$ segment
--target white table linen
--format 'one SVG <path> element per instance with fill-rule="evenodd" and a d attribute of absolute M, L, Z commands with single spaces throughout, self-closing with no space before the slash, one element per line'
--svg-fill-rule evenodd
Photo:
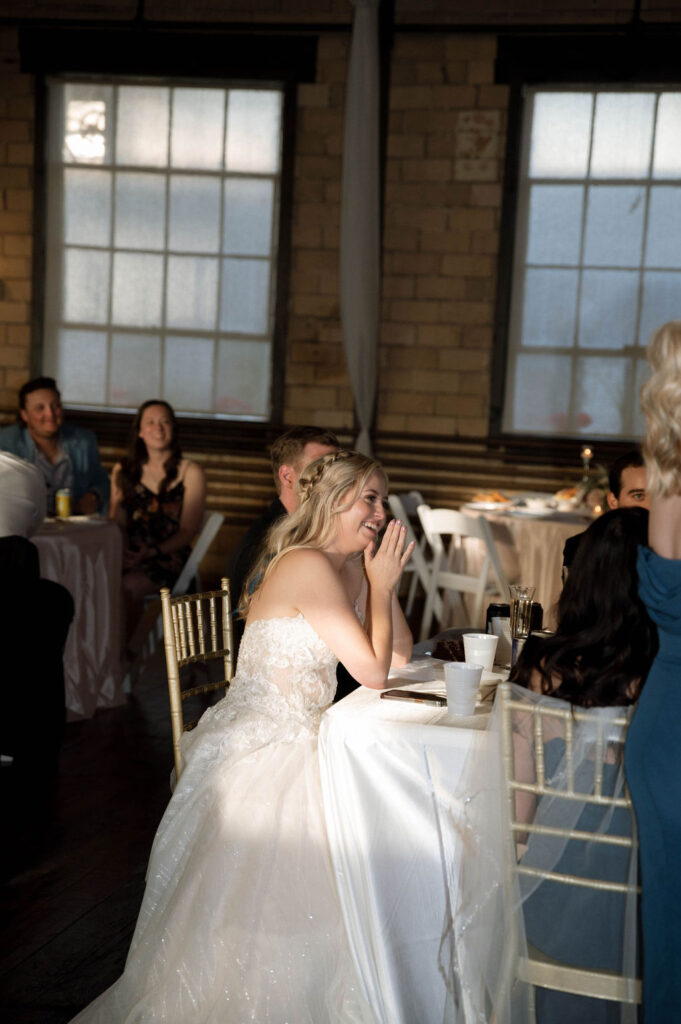
<path fill-rule="evenodd" d="M 445 938 L 456 901 L 456 882 L 462 851 L 455 823 L 461 812 L 452 802 L 452 793 L 470 754 L 485 742 L 484 726 L 488 717 L 480 708 L 474 719 L 450 719 L 445 708 L 380 699 L 380 692 L 359 688 L 326 713 L 321 724 L 319 751 L 326 820 L 338 886 L 351 947 L 369 1001 L 380 1024 L 440 1024 L 452 1007 L 451 951 Z M 405 677 L 391 679 L 392 686 L 441 690 L 443 681 L 427 684 L 412 681 L 420 675 L 409 667 Z"/>
<path fill-rule="evenodd" d="M 74 598 L 75 616 L 67 638 L 64 655 L 65 681 L 67 716 L 69 720 L 91 717 L 97 708 L 113 707 L 124 703 L 120 665 L 120 598 L 122 551 L 121 532 L 115 524 L 102 519 L 73 516 L 69 521 L 46 521 L 32 539 L 38 549 L 42 576 L 65 586 Z"/>

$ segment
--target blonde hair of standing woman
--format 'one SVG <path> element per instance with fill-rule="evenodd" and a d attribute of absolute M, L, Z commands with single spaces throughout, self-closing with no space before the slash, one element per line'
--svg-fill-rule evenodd
<path fill-rule="evenodd" d="M 641 388 L 641 404 L 646 417 L 647 427 L 643 450 L 647 472 L 647 488 L 652 497 L 660 498 L 681 493 L 681 320 L 674 320 L 663 325 L 654 332 L 648 345 L 647 356 L 652 372 L 650 378 Z"/>
<path fill-rule="evenodd" d="M 378 472 L 387 485 L 387 477 L 380 463 L 354 451 L 341 450 L 321 456 L 307 466 L 298 480 L 297 489 L 299 504 L 295 511 L 279 520 L 271 527 L 266 537 L 262 552 L 244 585 L 239 608 L 241 616 L 245 619 L 254 593 L 265 581 L 283 554 L 295 548 L 322 549 L 332 541 L 336 531 L 336 516 L 353 505 L 372 476 Z"/>

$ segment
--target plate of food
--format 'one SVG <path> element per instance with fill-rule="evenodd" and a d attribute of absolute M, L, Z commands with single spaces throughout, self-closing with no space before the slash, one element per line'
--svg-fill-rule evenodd
<path fill-rule="evenodd" d="M 473 510 L 482 511 L 491 511 L 500 510 L 507 508 L 511 505 L 511 501 L 506 495 L 499 491 L 491 490 L 493 491 L 482 491 L 475 494 L 472 500 L 462 507 Z"/>

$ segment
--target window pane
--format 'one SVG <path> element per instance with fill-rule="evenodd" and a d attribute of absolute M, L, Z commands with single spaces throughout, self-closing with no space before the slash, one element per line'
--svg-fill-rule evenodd
<path fill-rule="evenodd" d="M 117 324 L 144 327 L 158 326 L 161 322 L 161 309 L 163 258 L 159 256 L 118 252 L 114 254 L 113 291 L 113 302 L 112 321 Z"/>
<path fill-rule="evenodd" d="M 148 399 L 159 394 L 161 337 L 145 334 L 114 333 L 112 336 L 109 399 L 110 405 L 136 408 Z"/>
<path fill-rule="evenodd" d="M 588 92 L 560 92 L 556 93 L 539 93 L 535 95 L 529 165 L 529 174 L 533 177 L 581 177 L 586 176 L 591 123 L 592 94 Z"/>
<path fill-rule="evenodd" d="M 214 358 L 214 340 L 195 337 L 169 337 L 166 341 L 166 352 L 164 370 L 163 393 L 176 410 L 190 412 L 202 412 L 212 410 L 213 404 Z"/>
<path fill-rule="evenodd" d="M 526 272 L 523 318 L 522 341 L 524 346 L 572 347 L 574 339 L 577 298 L 578 274 L 576 270 L 530 269 Z"/>
<path fill-rule="evenodd" d="M 162 87 L 121 86 L 118 90 L 118 113 L 116 139 L 116 160 L 120 164 L 142 165 L 159 167 L 167 164 L 168 131 L 169 89 Z"/>
<path fill-rule="evenodd" d="M 657 178 L 678 178 L 681 174 L 681 93 L 661 94 L 658 104 L 657 125 L 653 166 L 653 176 Z"/>
<path fill-rule="evenodd" d="M 269 173 L 277 170 L 279 164 L 281 116 L 281 93 L 275 91 L 255 90 L 231 90 L 229 94 L 225 164 L 229 171 Z"/>
<path fill-rule="evenodd" d="M 647 177 L 650 162 L 655 98 L 654 93 L 627 93 L 601 93 L 597 95 L 590 176 L 600 178 Z"/>
<path fill-rule="evenodd" d="M 635 344 L 634 334 L 635 330 L 638 296 L 639 276 L 637 272 L 584 270 L 583 274 L 579 320 L 579 347 L 620 349 Z"/>
<path fill-rule="evenodd" d="M 588 189 L 584 258 L 584 264 L 618 266 L 638 266 L 641 258 L 643 221 L 645 203 L 645 190 L 640 187 L 616 186 L 596 186 Z"/>
<path fill-rule="evenodd" d="M 639 344 L 647 345 L 651 335 L 658 327 L 670 320 L 681 318 L 681 273 L 675 272 L 646 272 L 643 276 L 643 297 L 639 337 Z"/>
<path fill-rule="evenodd" d="M 223 251 L 230 254 L 249 255 L 269 255 L 272 243 L 272 226 L 274 191 L 272 180 L 236 178 L 225 181 L 225 211 Z"/>
<path fill-rule="evenodd" d="M 64 163 L 107 164 L 111 162 L 110 129 L 109 118 L 112 108 L 113 88 L 109 86 L 90 83 L 86 84 L 71 84 L 64 85 L 63 97 L 64 103 L 64 130 L 62 152 Z"/>
<path fill-rule="evenodd" d="M 193 89 L 175 88 L 173 94 L 171 150 L 171 164 L 176 167 L 203 169 L 208 170 L 220 168 L 222 164 L 224 124 L 224 92 L 216 89 Z"/>
<path fill-rule="evenodd" d="M 107 353 L 107 334 L 103 331 L 89 331 L 62 329 L 59 333 L 59 354 L 56 374 L 64 403 L 99 404 L 105 400 L 105 388 Z"/>
<path fill-rule="evenodd" d="M 64 174 L 64 240 L 66 244 L 103 245 L 110 245 L 111 181 L 111 171 L 85 170 L 77 168 L 66 168 Z"/>
<path fill-rule="evenodd" d="M 669 186 L 657 186 L 650 189 L 650 203 L 646 246 L 645 265 L 651 267 L 681 267 L 681 188 Z"/>
<path fill-rule="evenodd" d="M 171 180 L 170 189 L 169 236 L 168 244 L 170 249 L 176 251 L 217 253 L 219 245 L 220 197 L 220 180 L 216 177 L 195 177 L 176 175 Z"/>
<path fill-rule="evenodd" d="M 216 408 L 218 412 L 261 417 L 266 417 L 269 413 L 270 368 L 269 345 L 265 342 L 256 342 L 245 340 L 224 340 L 219 343 L 218 352 L 218 362 Z"/>
<path fill-rule="evenodd" d="M 593 358 L 579 358 L 577 366 L 577 385 L 576 406 L 579 410 L 576 416 L 574 428 L 579 432 L 591 435 L 622 435 L 627 428 L 631 401 L 627 394 L 626 386 L 629 367 L 629 359 L 591 357 Z"/>
<path fill-rule="evenodd" d="M 63 314 L 64 320 L 74 322 L 106 323 L 108 318 L 109 278 L 110 257 L 108 252 L 101 252 L 94 250 L 66 249 L 64 253 Z"/>
<path fill-rule="evenodd" d="M 164 245 L 165 225 L 165 176 L 152 174 L 122 172 L 116 175 L 116 194 L 114 244 L 119 247 L 141 249 L 162 249 Z"/>
<path fill-rule="evenodd" d="M 513 390 L 510 404 L 512 408 L 512 425 L 513 429 L 544 433 L 559 433 L 567 430 L 569 406 L 569 384 L 571 368 L 571 356 L 542 354 L 522 355 L 517 357 Z"/>
<path fill-rule="evenodd" d="M 262 334 L 267 331 L 269 320 L 269 265 L 267 261 L 251 260 L 224 259 L 222 270 L 220 328 L 225 331 L 242 332 L 253 334 Z"/>
<path fill-rule="evenodd" d="M 192 328 L 202 330 L 215 330 L 217 323 L 218 277 L 218 264 L 217 259 L 197 257 L 179 257 L 171 256 L 168 260 L 168 272 L 166 302 L 166 322 L 169 327 L 178 328 Z"/>
<path fill-rule="evenodd" d="M 550 263 L 576 265 L 579 261 L 583 189 L 579 186 L 542 186 L 531 186 L 530 193 L 530 200 L 527 261 L 531 263 Z"/>

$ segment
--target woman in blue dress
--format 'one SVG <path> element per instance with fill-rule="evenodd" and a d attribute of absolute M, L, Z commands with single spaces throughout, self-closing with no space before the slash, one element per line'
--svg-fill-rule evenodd
<path fill-rule="evenodd" d="M 644 451 L 648 473 L 647 484 L 651 499 L 648 549 L 640 549 L 638 564 L 641 596 L 659 630 L 659 651 L 650 672 L 629 731 L 625 754 L 626 775 L 638 822 L 642 887 L 642 915 L 644 958 L 643 995 L 645 1024 L 666 1024 L 681 1020 L 681 513 L 681 319 L 662 326 L 653 335 L 647 353 L 653 373 L 640 394 L 648 423 Z"/>

